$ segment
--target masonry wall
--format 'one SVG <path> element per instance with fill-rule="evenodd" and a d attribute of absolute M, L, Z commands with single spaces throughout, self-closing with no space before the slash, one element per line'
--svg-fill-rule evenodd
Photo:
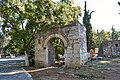
<path fill-rule="evenodd" d="M 65 61 L 65 65 L 68 67 L 80 67 L 80 44 L 79 31 L 79 27 L 77 26 L 71 26 L 73 27 L 69 27 L 67 33 L 68 31 L 67 39 L 68 37 L 69 43 L 67 49 L 67 53 L 64 55 L 66 56 Z"/>
<path fill-rule="evenodd" d="M 80 64 L 82 65 L 88 61 L 89 54 L 88 54 L 87 50 L 87 46 L 86 33 L 86 28 L 84 27 L 80 24 L 78 24 L 79 29 L 79 33 L 80 43 Z"/>
<path fill-rule="evenodd" d="M 114 40 L 112 41 L 104 41 L 103 44 L 103 52 L 104 56 L 112 57 L 113 56 L 120 56 L 120 40 Z"/>

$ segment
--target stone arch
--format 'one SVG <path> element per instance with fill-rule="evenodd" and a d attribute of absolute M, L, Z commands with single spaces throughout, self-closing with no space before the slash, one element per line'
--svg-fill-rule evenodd
<path fill-rule="evenodd" d="M 48 42 L 51 38 L 57 37 L 61 39 L 63 42 L 65 47 L 67 47 L 68 43 L 67 41 L 62 35 L 58 34 L 52 34 L 45 40 L 44 45 L 44 47 L 46 47 Z"/>

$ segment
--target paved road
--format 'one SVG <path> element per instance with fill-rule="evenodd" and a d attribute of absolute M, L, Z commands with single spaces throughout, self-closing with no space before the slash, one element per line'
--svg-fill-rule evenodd
<path fill-rule="evenodd" d="M 21 61 L 23 65 L 24 60 L 12 59 L 13 60 L 9 59 L 7 59 L 1 60 L 0 58 L 0 80 L 32 80 L 32 78 L 30 74 L 26 72 L 25 71 L 20 65 L 21 65 Z"/>

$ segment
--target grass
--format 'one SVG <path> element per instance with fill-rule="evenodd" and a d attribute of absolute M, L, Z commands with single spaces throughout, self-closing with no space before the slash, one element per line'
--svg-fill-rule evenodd
<path fill-rule="evenodd" d="M 78 72 L 80 73 L 76 73 L 75 75 L 80 77 L 83 78 L 95 78 L 97 77 L 91 74 L 84 73 Z"/>

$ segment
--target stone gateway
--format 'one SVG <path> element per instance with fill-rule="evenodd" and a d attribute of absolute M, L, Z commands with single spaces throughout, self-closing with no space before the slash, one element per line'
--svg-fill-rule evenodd
<path fill-rule="evenodd" d="M 85 63 L 88 59 L 87 55 L 88 55 L 87 51 L 86 36 L 86 30 L 84 26 L 78 22 L 78 23 L 70 25 L 65 25 L 67 26 L 61 27 L 52 28 L 42 31 L 37 31 L 37 33 L 35 35 L 35 65 L 40 66 L 45 66 L 43 67 L 50 66 L 55 63 L 55 55 L 54 57 L 55 52 L 54 48 L 51 44 L 51 39 L 55 38 L 59 38 L 63 41 L 64 45 L 64 50 L 65 66 L 67 67 L 74 68 L 79 67 Z"/>

